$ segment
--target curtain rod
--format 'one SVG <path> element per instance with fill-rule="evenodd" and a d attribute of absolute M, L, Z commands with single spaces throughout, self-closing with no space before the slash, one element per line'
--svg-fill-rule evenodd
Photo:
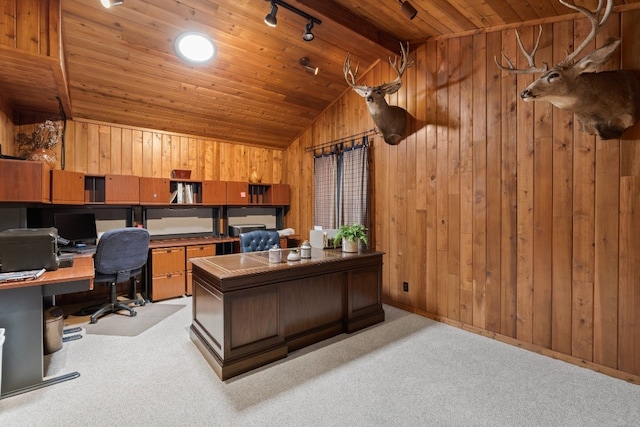
<path fill-rule="evenodd" d="M 355 138 L 360 137 L 378 134 L 380 133 L 376 127 L 367 131 L 361 132 L 360 133 L 348 136 L 331 141 L 312 146 L 305 148 L 305 151 L 308 152 L 314 151 L 318 149 L 323 149 L 332 145 L 344 142 L 347 142 Z"/>

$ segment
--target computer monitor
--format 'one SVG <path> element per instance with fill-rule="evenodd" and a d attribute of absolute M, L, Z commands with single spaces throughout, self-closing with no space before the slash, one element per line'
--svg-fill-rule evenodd
<path fill-rule="evenodd" d="M 95 244 L 97 239 L 96 221 L 94 213 L 54 213 L 54 224 L 58 232 L 58 236 L 68 240 L 74 245 L 79 243 L 88 244 Z"/>

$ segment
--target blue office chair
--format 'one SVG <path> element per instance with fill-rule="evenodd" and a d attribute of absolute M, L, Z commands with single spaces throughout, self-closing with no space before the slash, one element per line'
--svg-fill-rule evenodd
<path fill-rule="evenodd" d="M 95 277 L 93 283 L 107 283 L 111 286 L 110 302 L 102 306 L 91 315 L 90 323 L 96 323 L 99 316 L 121 310 L 127 310 L 132 318 L 137 312 L 128 304 L 145 305 L 144 299 L 136 298 L 138 281 L 137 277 L 141 272 L 147 261 L 149 246 L 149 234 L 146 229 L 130 227 L 109 230 L 103 234 L 99 240 L 94 258 Z M 131 294 L 133 299 L 122 301 L 117 299 L 116 285 L 131 279 L 133 288 Z"/>
<path fill-rule="evenodd" d="M 277 231 L 256 230 L 239 234 L 241 252 L 250 252 L 267 250 L 275 246 L 280 246 L 280 237 Z"/>

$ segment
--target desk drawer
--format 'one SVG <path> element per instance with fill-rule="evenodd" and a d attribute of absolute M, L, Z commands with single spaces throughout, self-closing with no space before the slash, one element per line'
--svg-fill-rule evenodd
<path fill-rule="evenodd" d="M 210 256 L 214 256 L 216 253 L 216 249 L 214 244 L 207 245 L 199 245 L 187 246 L 186 253 L 186 270 L 189 271 L 192 269 L 192 263 L 188 261 L 191 258 L 203 257 Z"/>
<path fill-rule="evenodd" d="M 177 247 L 158 249 L 152 249 L 151 253 L 152 275 L 154 276 L 177 272 L 181 272 L 185 270 L 185 248 L 181 246 L 182 247 Z"/>
<path fill-rule="evenodd" d="M 183 296 L 185 292 L 185 276 L 184 272 L 175 273 L 159 276 L 155 276 L 152 278 L 151 293 L 151 300 L 155 301 Z"/>

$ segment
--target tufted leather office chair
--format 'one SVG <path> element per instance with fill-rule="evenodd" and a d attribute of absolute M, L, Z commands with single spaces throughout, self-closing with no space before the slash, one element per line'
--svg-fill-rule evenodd
<path fill-rule="evenodd" d="M 129 227 L 109 230 L 103 234 L 98 243 L 94 259 L 95 276 L 94 283 L 108 283 L 111 288 L 110 302 L 102 306 L 91 315 L 90 323 L 96 323 L 99 316 L 121 310 L 127 310 L 132 318 L 137 313 L 128 304 L 145 305 L 145 300 L 135 298 L 136 294 L 137 277 L 141 272 L 147 261 L 149 246 L 149 234 L 146 229 Z M 128 280 L 133 280 L 133 288 L 131 294 L 134 299 L 123 301 L 117 299 L 116 285 Z"/>
<path fill-rule="evenodd" d="M 280 246 L 280 237 L 277 231 L 255 230 L 253 231 L 239 234 L 241 252 L 250 252 L 267 250 L 275 246 Z"/>

